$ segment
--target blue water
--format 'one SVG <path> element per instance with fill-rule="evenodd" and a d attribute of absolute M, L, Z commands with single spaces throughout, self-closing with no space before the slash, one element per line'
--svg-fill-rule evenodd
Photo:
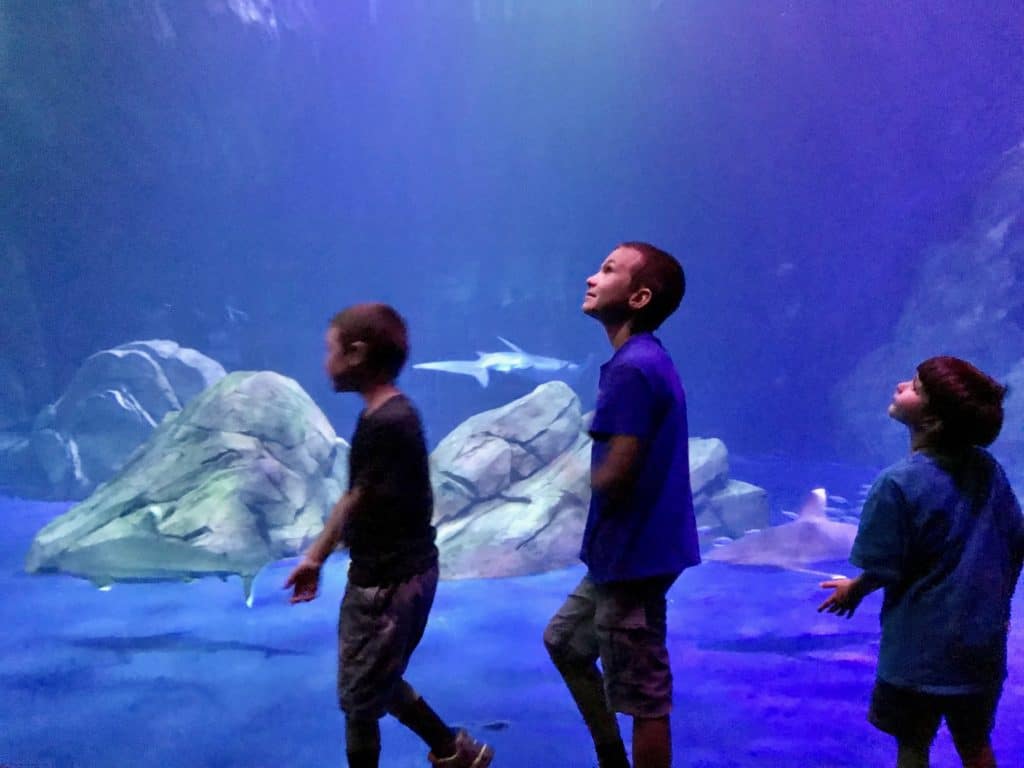
<path fill-rule="evenodd" d="M 280 587 L 292 564 L 285 560 L 265 569 L 256 580 L 254 607 L 246 609 L 238 580 L 116 586 L 107 593 L 65 576 L 26 576 L 20 567 L 34 531 L 69 505 L 1 499 L 0 512 L 6 532 L 0 544 L 0 696 L 0 765 L 58 768 L 134 765 L 165 768 L 306 767 L 343 764 L 343 729 L 334 694 L 337 607 L 344 588 L 345 562 L 338 557 L 327 570 L 321 596 L 311 604 L 291 607 Z M 669 593 L 669 640 L 676 685 L 672 729 L 677 767 L 864 768 L 893 762 L 894 744 L 864 720 L 877 651 L 879 596 L 872 596 L 849 621 L 815 612 L 823 596 L 815 574 L 707 563 L 684 574 Z M 409 679 L 448 721 L 467 727 L 496 746 L 496 765 L 536 768 L 593 765 L 587 734 L 541 644 L 542 627 L 583 573 L 576 567 L 532 577 L 442 582 L 426 636 L 410 666 Z M 1024 749 L 1024 631 L 1010 633 L 1011 670 L 994 737 L 995 748 L 1009 766 Z M 382 722 L 383 766 L 424 766 L 425 748 L 392 719 Z M 820 478 L 767 459 L 738 459 L 733 464 L 794 489 Z M 865 481 L 864 469 L 831 467 L 836 493 Z M 943 730 L 933 752 L 935 768 L 958 765 L 948 734 Z M 822 572 L 850 573 L 845 563 L 824 563 Z M 1020 616 L 1024 600 L 1019 593 L 1013 609 Z"/>
<path fill-rule="evenodd" d="M 497 374 L 486 389 L 471 378 L 411 367 L 501 349 L 499 335 L 536 354 L 592 364 L 574 385 L 586 410 L 593 406 L 597 365 L 611 354 L 602 328 L 578 311 L 586 280 L 617 242 L 637 238 L 664 246 L 684 263 L 689 285 L 680 311 L 659 331 L 686 385 L 691 432 L 728 444 L 732 477 L 768 488 L 772 523 L 783 523 L 813 486 L 848 499 L 847 513 L 891 450 L 898 425 L 882 424 L 874 453 L 851 431 L 865 413 L 843 411 L 836 395 L 861 362 L 888 345 L 923 357 L 946 352 L 949 330 L 967 327 L 972 350 L 1001 361 L 991 374 L 1007 374 L 1024 315 L 999 286 L 1023 286 L 1021 178 L 1001 175 L 1024 134 L 1024 37 L 1019 0 L 827 3 L 792 0 L 66 0 L 0 3 L 0 425 L 24 438 L 41 410 L 58 399 L 89 354 L 136 339 L 167 338 L 210 355 L 231 370 L 273 370 L 298 380 L 343 436 L 350 434 L 362 402 L 332 394 L 321 369 L 323 332 L 332 314 L 355 301 L 391 301 L 408 319 L 413 351 L 400 383 L 421 408 L 432 447 L 462 420 L 527 394 L 536 382 Z M 245 608 L 238 580 L 120 586 L 104 593 L 68 576 L 28 577 L 21 566 L 33 534 L 68 505 L 0 498 L 0 766 L 214 768 L 342 765 L 342 723 L 334 698 L 336 612 L 344 586 L 344 561 L 333 562 L 320 600 L 292 608 L 279 588 L 291 563 L 277 563 L 259 574 L 253 608 Z M 685 574 L 673 588 L 669 622 L 677 693 L 673 727 L 677 766 L 870 767 L 893 763 L 893 744 L 864 721 L 878 639 L 876 595 L 848 622 L 814 612 L 822 597 L 813 574 L 707 564 Z M 444 583 L 409 677 L 444 715 L 497 745 L 497 766 L 592 766 L 588 737 L 539 641 L 546 621 L 581 574 L 578 568 L 528 578 Z M 1002 228 L 1001 284 L 975 286 L 956 314 L 958 277 L 921 272 L 931 254 L 960 243 L 968 265 Z M 1024 632 L 1011 633 L 1011 672 L 994 738 L 1005 766 L 1024 762 Z M 424 765 L 424 748 L 392 721 L 384 721 L 384 766 Z M 885 369 L 860 382 L 880 421 L 899 371 Z M 995 450 L 1016 461 L 1022 426 L 1018 407 Z M 958 764 L 944 731 L 933 755 L 937 768 Z M 975 321 L 994 319 L 985 335 L 974 335 Z M 997 226 L 983 213 L 1015 214 Z"/>

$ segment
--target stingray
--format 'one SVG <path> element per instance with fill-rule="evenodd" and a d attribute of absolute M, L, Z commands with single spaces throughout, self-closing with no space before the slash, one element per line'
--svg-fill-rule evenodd
<path fill-rule="evenodd" d="M 714 549 L 705 556 L 706 560 L 726 562 L 739 565 L 772 566 L 799 571 L 807 571 L 805 566 L 816 563 L 841 561 L 848 559 L 857 530 L 857 525 L 830 520 L 825 513 L 827 495 L 824 489 L 818 488 L 809 493 L 794 521 L 750 533 L 733 542 Z"/>

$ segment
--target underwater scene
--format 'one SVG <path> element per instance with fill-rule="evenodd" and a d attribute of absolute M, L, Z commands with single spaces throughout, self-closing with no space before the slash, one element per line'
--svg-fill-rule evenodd
<path fill-rule="evenodd" d="M 1017 0 L 906 3 L 698 0 L 0 0 L 0 592 L 0 768 L 360 766 L 392 766 L 868 768 L 967 764 L 1024 767 L 1024 594 L 1018 588 L 1024 529 L 1012 492 L 1024 495 L 1024 18 Z M 388 649 L 389 625 L 354 625 L 349 595 L 363 594 L 382 622 L 400 578 L 370 579 L 358 517 L 373 518 L 366 477 L 416 495 L 406 449 L 370 433 L 397 394 L 380 348 L 401 346 L 396 385 L 414 406 L 440 579 L 400 660 L 387 650 L 357 664 L 344 648 L 353 636 Z M 955 438 L 988 469 L 980 488 L 956 480 L 972 520 L 1005 513 L 981 550 L 936 547 L 948 568 L 920 592 L 886 573 L 868 546 L 898 517 L 879 500 L 890 479 L 925 460 L 957 479 L 974 464 L 945 463 Z M 989 745 L 967 740 L 948 709 L 924 763 L 903 754 L 921 744 L 880 728 L 880 690 L 896 643 L 928 652 L 944 636 L 969 670 L 981 668 L 978 635 L 1006 645 L 984 683 L 903 685 L 977 714 L 979 694 L 998 691 Z M 584 578 L 598 582 L 587 631 L 606 686 L 611 723 L 584 718 L 548 624 Z M 674 511 L 625 569 L 607 537 L 618 506 Z M 642 344 L 682 383 L 639 429 L 630 420 L 657 398 L 616 367 Z M 389 698 L 372 718 L 342 692 L 352 675 L 366 674 L 374 701 L 383 700 L 379 660 L 391 659 L 422 699 Z M 614 703 L 652 631 L 669 659 L 631 689 L 664 705 L 637 712 Z M 937 608 L 933 624 L 893 629 L 903 605 L 947 588 L 988 617 Z M 340 310 L 382 301 L 402 315 L 408 336 L 361 330 Z M 678 310 L 654 267 L 663 250 L 682 266 Z M 684 463 L 653 502 L 638 489 L 670 458 Z M 375 548 L 406 534 L 388 520 L 373 530 Z M 900 528 L 901 557 L 918 567 L 914 535 Z M 617 721 L 622 755 L 595 750 Z M 380 715 L 378 747 L 354 737 Z M 923 361 L 971 362 L 938 376 Z M 689 530 L 694 558 L 671 548 Z M 975 585 L 962 562 L 974 557 L 983 579 Z M 974 404 L 995 397 L 999 416 Z M 900 699 L 899 717 L 923 705 Z M 651 565 L 671 549 L 675 566 Z"/>

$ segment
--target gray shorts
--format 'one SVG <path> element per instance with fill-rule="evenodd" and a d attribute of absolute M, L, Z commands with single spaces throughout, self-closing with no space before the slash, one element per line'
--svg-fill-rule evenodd
<path fill-rule="evenodd" d="M 364 587 L 348 584 L 340 607 L 339 624 L 339 658 L 337 684 L 339 706 L 348 716 L 360 719 L 378 719 L 387 713 L 405 672 L 412 653 L 422 638 L 437 587 L 438 567 L 434 567 L 395 585 Z"/>
<path fill-rule="evenodd" d="M 545 633 L 545 641 L 554 654 L 590 665 L 600 657 L 607 701 L 612 710 L 636 717 L 653 718 L 669 715 L 672 703 L 672 677 L 666 641 L 666 593 L 677 577 L 673 576 L 598 585 L 586 575 L 549 623 Z"/>

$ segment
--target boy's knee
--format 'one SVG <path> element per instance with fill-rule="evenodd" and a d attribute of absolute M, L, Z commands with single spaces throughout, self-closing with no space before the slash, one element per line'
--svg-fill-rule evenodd
<path fill-rule="evenodd" d="M 416 704 L 420 697 L 419 693 L 403 679 L 399 682 L 389 703 L 388 708 L 389 713 L 396 717 L 401 721 L 406 715 Z"/>
<path fill-rule="evenodd" d="M 554 621 L 545 628 L 543 635 L 543 641 L 546 649 L 549 655 L 556 665 L 570 661 L 572 656 L 570 645 L 564 635 L 556 627 Z"/>
<path fill-rule="evenodd" d="M 380 732 L 378 720 L 346 716 L 346 752 L 351 753 L 365 753 L 380 752 Z"/>

